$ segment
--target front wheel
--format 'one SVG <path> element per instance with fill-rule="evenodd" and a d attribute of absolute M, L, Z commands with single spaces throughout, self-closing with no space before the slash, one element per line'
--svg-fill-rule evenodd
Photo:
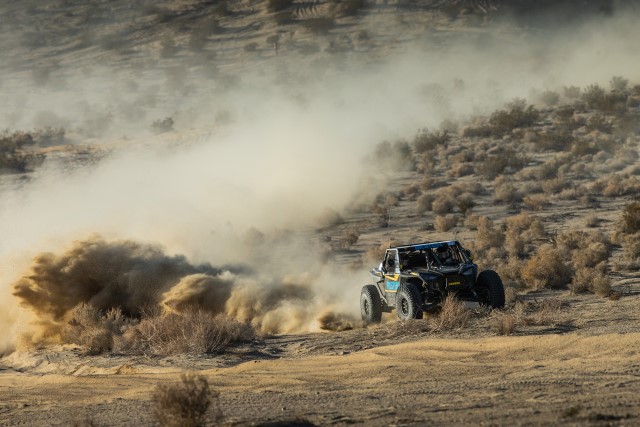
<path fill-rule="evenodd" d="M 400 320 L 420 319 L 423 315 L 422 304 L 422 300 L 418 289 L 415 284 L 409 283 L 403 283 L 397 291 L 396 300 L 396 305 L 397 315 Z"/>
<path fill-rule="evenodd" d="M 488 306 L 495 309 L 504 307 L 505 303 L 505 296 L 503 283 L 499 275 L 494 270 L 485 270 L 478 275 L 476 282 L 476 292 L 479 298 L 480 304 Z"/>
<path fill-rule="evenodd" d="M 382 315 L 382 303 L 378 289 L 373 285 L 366 285 L 362 288 L 360 304 L 362 320 L 367 324 L 380 323 Z"/>

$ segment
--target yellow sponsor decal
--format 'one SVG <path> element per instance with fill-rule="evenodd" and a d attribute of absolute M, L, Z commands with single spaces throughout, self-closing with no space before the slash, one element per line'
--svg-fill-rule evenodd
<path fill-rule="evenodd" d="M 462 283 L 459 281 L 455 281 L 447 283 L 451 286 L 459 285 Z"/>

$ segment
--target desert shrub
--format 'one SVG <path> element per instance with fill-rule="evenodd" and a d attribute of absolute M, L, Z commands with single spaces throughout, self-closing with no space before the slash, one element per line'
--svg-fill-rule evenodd
<path fill-rule="evenodd" d="M 436 231 L 441 232 L 446 232 L 450 230 L 457 225 L 457 218 L 454 216 L 436 216 L 434 225 Z"/>
<path fill-rule="evenodd" d="M 441 192 L 433 202 L 432 207 L 433 212 L 439 215 L 445 215 L 452 212 L 453 210 L 455 200 L 451 195 L 444 192 Z"/>
<path fill-rule="evenodd" d="M 528 287 L 533 289 L 554 288 L 552 289 L 562 288 L 570 283 L 573 271 L 565 259 L 564 253 L 550 245 L 546 245 L 539 248 L 539 249 L 524 266 L 522 270 L 522 278 Z"/>
<path fill-rule="evenodd" d="M 611 133 L 613 129 L 613 124 L 603 115 L 598 113 L 593 115 L 587 120 L 586 129 L 589 131 L 599 131 L 605 133 Z"/>
<path fill-rule="evenodd" d="M 504 176 L 499 176 L 493 181 L 494 197 L 494 201 L 500 203 L 514 203 L 522 200 L 517 190 L 513 184 Z"/>
<path fill-rule="evenodd" d="M 293 4 L 293 0 L 268 0 L 267 5 L 268 10 L 271 12 L 277 12 L 287 8 Z"/>
<path fill-rule="evenodd" d="M 448 295 L 445 299 L 441 306 L 437 317 L 432 318 L 430 322 L 435 331 L 446 331 L 460 329 L 464 328 L 469 322 L 471 315 L 470 311 L 465 307 L 464 302 L 452 295 Z"/>
<path fill-rule="evenodd" d="M 525 100 L 520 99 L 516 99 L 506 106 L 509 109 L 495 111 L 491 116 L 489 120 L 489 124 L 493 129 L 494 136 L 501 136 L 507 134 L 513 129 L 532 126 L 539 118 L 539 111 L 531 105 L 527 106 Z"/>
<path fill-rule="evenodd" d="M 420 194 L 420 186 L 416 183 L 412 183 L 403 189 L 403 195 L 410 200 L 416 200 Z"/>
<path fill-rule="evenodd" d="M 183 374 L 178 383 L 168 384 L 162 382 L 158 383 L 153 394 L 154 415 L 161 426 L 174 427 L 195 427 L 205 425 L 207 412 L 213 400 L 217 401 L 219 393 L 211 391 L 206 377 L 193 374 Z M 220 409 L 216 407 L 216 421 L 220 421 L 222 417 Z"/>
<path fill-rule="evenodd" d="M 533 195 L 528 195 L 523 198 L 523 202 L 526 207 L 531 210 L 535 211 L 539 211 L 551 204 L 547 195 L 543 194 L 531 194 Z"/>
<path fill-rule="evenodd" d="M 476 205 L 473 195 L 468 193 L 466 193 L 457 197 L 456 202 L 456 206 L 461 213 L 465 215 L 471 211 Z"/>
<path fill-rule="evenodd" d="M 476 127 L 468 127 L 463 131 L 463 135 L 467 137 L 501 137 L 518 128 L 530 127 L 540 118 L 540 112 L 531 105 L 527 106 L 526 101 L 521 99 L 517 99 L 507 105 L 507 109 L 493 112 L 487 123 Z"/>
<path fill-rule="evenodd" d="M 570 149 L 574 139 L 573 135 L 569 132 L 565 131 L 558 131 L 554 132 L 545 132 L 538 135 L 537 140 L 537 144 L 540 148 L 544 150 L 548 150 L 561 151 Z"/>
<path fill-rule="evenodd" d="M 227 347 L 230 343 L 249 340 L 253 338 L 254 332 L 250 325 L 244 324 L 223 315 L 216 315 L 202 310 L 191 309 L 184 311 L 145 317 L 135 327 L 126 329 L 121 338 L 116 343 L 118 348 L 125 353 L 135 354 L 159 355 L 164 356 L 174 354 L 196 354 L 215 353 Z"/>
<path fill-rule="evenodd" d="M 484 216 L 478 217 L 476 240 L 480 246 L 487 249 L 491 247 L 499 247 L 503 245 L 505 237 L 503 232 L 500 228 L 496 227 L 491 219 Z"/>
<path fill-rule="evenodd" d="M 622 228 L 623 232 L 628 233 L 635 233 L 640 231 L 640 201 L 636 201 L 627 205 L 624 209 L 622 217 Z"/>
<path fill-rule="evenodd" d="M 493 326 L 496 333 L 498 335 L 504 336 L 513 334 L 516 329 L 517 321 L 516 317 L 512 314 L 506 314 L 502 315 L 499 315 L 493 319 Z"/>
<path fill-rule="evenodd" d="M 581 97 L 581 88 L 576 86 L 565 86 L 563 89 L 564 96 L 569 99 L 577 99 Z"/>
<path fill-rule="evenodd" d="M 374 154 L 375 159 L 395 169 L 412 170 L 415 168 L 415 160 L 414 160 L 411 148 L 408 142 L 400 140 L 393 143 L 393 144 L 387 141 L 380 143 L 375 147 Z"/>
<path fill-rule="evenodd" d="M 170 117 L 166 117 L 163 119 L 159 119 L 154 121 L 151 125 L 151 131 L 156 134 L 160 134 L 168 132 L 174 131 L 174 120 Z"/>
<path fill-rule="evenodd" d="M 560 96 L 557 92 L 553 91 L 547 90 L 540 94 L 540 99 L 545 105 L 550 106 L 554 106 L 558 104 L 560 100 Z"/>
<path fill-rule="evenodd" d="M 505 237 L 505 245 L 511 255 L 518 257 L 523 257 L 532 253 L 535 248 L 534 241 L 545 237 L 546 234 L 543 223 L 538 219 L 525 213 L 507 218 L 505 221 L 506 230 Z"/>
<path fill-rule="evenodd" d="M 505 298 L 509 301 L 507 297 L 507 290 L 514 293 L 516 288 L 522 288 L 521 270 L 524 265 L 524 261 L 520 260 L 517 255 L 509 252 L 509 255 L 506 261 L 503 261 L 496 266 L 496 270 L 500 276 L 505 286 Z M 513 295 L 515 299 L 518 295 Z"/>
<path fill-rule="evenodd" d="M 626 177 L 626 178 L 619 174 L 613 174 L 602 180 L 599 180 L 592 184 L 593 190 L 598 191 L 598 188 L 602 196 L 609 197 L 614 197 L 628 195 L 638 195 L 640 192 L 640 180 L 635 176 Z"/>
<path fill-rule="evenodd" d="M 576 294 L 588 292 L 591 292 L 603 297 L 607 297 L 612 293 L 611 284 L 611 279 L 603 271 L 593 268 L 585 267 L 577 270 L 569 287 L 572 293 Z"/>
<path fill-rule="evenodd" d="M 447 175 L 453 177 L 461 177 L 471 175 L 476 171 L 472 163 L 457 163 L 450 167 L 448 171 L 447 170 Z"/>
<path fill-rule="evenodd" d="M 86 349 L 87 354 L 92 355 L 96 355 L 111 351 L 114 346 L 114 336 L 121 334 L 123 328 L 131 324 L 131 320 L 126 318 L 119 309 L 111 309 L 104 314 L 92 305 L 81 303 L 72 310 L 69 322 L 64 328 L 62 332 L 63 342 L 78 344 Z"/>
<path fill-rule="evenodd" d="M 560 193 L 561 191 L 565 189 L 569 186 L 569 182 L 563 177 L 558 177 L 546 180 L 542 184 L 543 191 L 548 195 L 552 195 Z"/>
<path fill-rule="evenodd" d="M 432 210 L 432 207 L 434 199 L 435 198 L 433 194 L 426 193 L 419 196 L 416 202 L 416 206 L 418 214 L 423 214 L 428 211 Z"/>
<path fill-rule="evenodd" d="M 546 298 L 542 300 L 523 301 L 516 304 L 514 312 L 518 319 L 522 324 L 533 325 L 556 325 L 562 318 L 562 309 L 567 307 L 568 303 L 562 299 L 554 298 Z"/>
<path fill-rule="evenodd" d="M 523 168 L 527 164 L 527 159 L 522 155 L 517 153 L 512 149 L 506 149 L 498 154 L 490 155 L 479 165 L 477 166 L 476 171 L 481 175 L 488 179 L 493 179 L 504 173 L 512 173 Z"/>
<path fill-rule="evenodd" d="M 588 214 L 584 219 L 584 225 L 589 228 L 595 228 L 599 226 L 601 221 L 598 215 L 594 213 L 590 214 Z"/>
<path fill-rule="evenodd" d="M 25 151 L 23 147 L 34 145 L 36 141 L 31 133 L 19 132 L 10 133 L 5 131 L 0 134 L 0 173 L 5 172 L 10 172 L 23 173 L 28 171 L 42 162 L 44 158 L 42 155 Z"/>
<path fill-rule="evenodd" d="M 617 91 L 622 91 L 626 90 L 628 86 L 629 80 L 621 76 L 614 76 L 610 81 L 610 86 L 612 90 Z"/>
<path fill-rule="evenodd" d="M 433 150 L 439 147 L 446 147 L 451 138 L 450 137 L 448 131 L 435 131 L 431 132 L 426 129 L 422 129 L 414 138 L 412 142 L 414 149 L 417 153 L 421 153 Z"/>
<path fill-rule="evenodd" d="M 608 114 L 619 114 L 626 111 L 626 97 L 623 93 L 615 92 L 608 93 L 596 84 L 586 88 L 582 95 L 582 98 L 590 108 L 595 109 Z"/>

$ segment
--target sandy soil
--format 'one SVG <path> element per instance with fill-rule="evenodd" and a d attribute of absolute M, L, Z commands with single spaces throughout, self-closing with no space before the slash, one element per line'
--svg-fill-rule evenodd
<path fill-rule="evenodd" d="M 156 384 L 176 379 L 181 372 L 194 371 L 207 377 L 213 390 L 221 392 L 218 404 L 228 425 L 303 420 L 316 424 L 340 424 L 363 423 L 369 425 L 442 424 L 536 425 L 549 424 L 634 425 L 640 417 L 640 312 L 636 309 L 640 291 L 637 283 L 616 302 L 592 296 L 574 296 L 560 291 L 525 295 L 529 301 L 553 298 L 565 301 L 566 306 L 544 325 L 521 325 L 511 337 L 496 337 L 490 317 L 476 317 L 466 329 L 435 333 L 427 327 L 428 319 L 404 324 L 391 321 L 376 327 L 333 333 L 270 336 L 231 349 L 223 355 L 156 358 L 120 356 L 84 356 L 80 348 L 68 346 L 14 353 L 1 360 L 0 382 L 0 425 L 62 425 L 92 421 L 99 425 L 153 424 L 151 395 Z"/>

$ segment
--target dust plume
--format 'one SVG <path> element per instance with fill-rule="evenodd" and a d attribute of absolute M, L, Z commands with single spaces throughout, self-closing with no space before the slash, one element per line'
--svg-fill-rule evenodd
<path fill-rule="evenodd" d="M 120 307 L 135 317 L 146 303 L 173 310 L 196 304 L 247 321 L 268 332 L 308 331 L 324 327 L 345 328 L 357 312 L 358 294 L 368 275 L 333 264 L 314 231 L 319 214 L 328 208 L 341 212 L 362 190 L 367 177 L 383 175 L 391 167 L 383 161 L 366 163 L 363 159 L 381 141 L 412 137 L 420 127 L 436 128 L 444 119 L 464 123 L 476 114 L 486 114 L 517 96 L 526 97 L 532 88 L 558 90 L 565 85 L 606 84 L 614 74 L 640 80 L 636 41 L 640 36 L 636 14 L 617 9 L 605 18 L 583 20 L 565 28 L 526 29 L 499 22 L 470 32 L 453 25 L 447 32 L 426 32 L 420 13 L 402 13 L 397 14 L 407 23 L 391 21 L 384 15 L 364 13 L 358 30 L 369 31 L 371 43 L 352 55 L 331 54 L 329 36 L 311 40 L 328 46 L 314 54 L 299 53 L 296 40 L 283 46 L 278 56 L 238 61 L 223 57 L 213 68 L 211 58 L 195 54 L 177 58 L 131 58 L 122 65 L 90 65 L 80 74 L 77 67 L 60 64 L 45 76 L 28 76 L 17 66 L 3 77 L 0 128 L 66 127 L 68 141 L 104 150 L 104 155 L 87 165 L 75 166 L 63 149 L 51 155 L 37 172 L 0 186 L 0 301 L 3 327 L 20 330 L 31 311 L 39 323 L 52 325 L 51 336 L 74 305 L 84 301 L 101 308 Z M 406 29 L 408 42 L 376 45 L 376 32 L 390 28 L 393 34 Z M 156 119 L 173 118 L 160 135 L 152 131 Z M 29 311 L 19 314 L 13 293 L 22 300 Z M 245 265 L 246 269 L 220 267 L 228 264 Z M 104 238 L 86 239 L 97 232 Z"/>
<path fill-rule="evenodd" d="M 146 311 L 180 312 L 190 308 L 202 309 L 215 314 L 224 313 L 241 321 L 252 324 L 257 330 L 268 333 L 301 332 L 316 329 L 342 329 L 355 323 L 349 315 L 323 312 L 319 317 L 319 305 L 326 305 L 325 294 L 319 283 L 307 277 L 260 279 L 247 268 L 233 267 L 215 268 L 207 264 L 193 265 L 182 256 L 167 256 L 160 247 L 131 241 L 107 241 L 97 236 L 87 240 L 75 242 L 62 254 L 42 253 L 35 257 L 27 274 L 12 285 L 14 296 L 35 315 L 34 326 L 26 340 L 34 343 L 57 342 L 73 308 L 81 304 L 88 304 L 103 312 L 119 308 L 127 317 L 138 318 Z"/>

